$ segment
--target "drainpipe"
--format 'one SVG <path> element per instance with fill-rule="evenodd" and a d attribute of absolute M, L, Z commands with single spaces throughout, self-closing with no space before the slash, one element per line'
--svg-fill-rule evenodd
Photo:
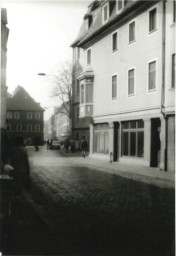
<path fill-rule="evenodd" d="M 167 171 L 167 129 L 168 131 L 167 124 L 167 120 L 165 112 L 165 77 L 165 57 L 166 51 L 165 53 L 166 48 L 165 44 L 166 38 L 166 0 L 164 0 L 163 3 L 162 27 L 162 79 L 161 96 L 161 104 L 160 109 L 164 119 L 165 119 L 165 142 L 164 159 L 164 170 Z"/>

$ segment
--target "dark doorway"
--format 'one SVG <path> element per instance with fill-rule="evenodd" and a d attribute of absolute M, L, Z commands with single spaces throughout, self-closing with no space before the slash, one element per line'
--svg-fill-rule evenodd
<path fill-rule="evenodd" d="M 161 122 L 159 118 L 153 118 L 155 119 L 151 119 L 151 159 L 150 166 L 153 167 L 158 167 L 159 158 L 159 154 L 158 154 L 160 150 L 160 136 Z"/>
<path fill-rule="evenodd" d="M 116 122 L 114 124 L 114 150 L 113 161 L 118 161 L 119 159 L 119 124 L 120 123 Z"/>

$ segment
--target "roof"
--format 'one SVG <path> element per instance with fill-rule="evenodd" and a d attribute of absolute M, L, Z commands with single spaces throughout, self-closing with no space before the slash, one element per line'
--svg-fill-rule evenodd
<path fill-rule="evenodd" d="M 7 110 L 16 110 L 20 111 L 24 110 L 31 111 L 44 111 L 44 109 L 39 105 L 41 104 L 34 101 L 34 100 L 27 92 L 23 87 L 19 86 L 18 86 L 15 91 L 14 95 L 11 97 L 7 97 Z"/>
<path fill-rule="evenodd" d="M 95 36 L 102 34 L 111 27 L 115 24 L 117 26 L 123 19 L 126 21 L 128 16 L 133 12 L 131 11 L 137 11 L 137 7 L 150 5 L 153 4 L 161 0 L 154 0 L 156 1 L 150 0 L 146 1 L 136 0 L 130 0 L 126 1 L 126 4 L 122 10 L 118 13 L 116 11 L 115 1 L 113 0 L 101 1 L 94 0 L 88 7 L 87 13 L 85 14 L 80 30 L 76 39 L 72 44 L 71 47 L 75 47 L 76 46 L 81 47 L 85 45 L 88 42 L 93 39 L 95 39 Z M 108 20 L 104 25 L 102 22 L 102 6 L 109 1 L 110 7 L 110 16 Z M 91 24 L 89 28 L 90 29 L 86 29 L 86 18 L 88 19 L 90 16 L 94 16 L 93 22 Z M 96 11 L 96 16 L 95 14 Z"/>

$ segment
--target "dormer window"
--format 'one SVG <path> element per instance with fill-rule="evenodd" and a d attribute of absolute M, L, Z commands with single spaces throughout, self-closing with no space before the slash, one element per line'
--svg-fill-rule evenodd
<path fill-rule="evenodd" d="M 103 10 L 101 11 L 103 11 L 102 15 L 103 21 L 103 23 L 107 22 L 107 21 L 109 18 L 109 7 L 108 2 L 107 4 L 103 6 Z"/>
<path fill-rule="evenodd" d="M 124 1 L 122 0 L 117 0 L 117 12 L 119 12 L 123 9 L 124 5 Z"/>
<path fill-rule="evenodd" d="M 88 14 L 87 13 L 84 17 L 85 22 L 86 26 L 86 29 L 89 29 L 92 23 L 92 15 Z"/>

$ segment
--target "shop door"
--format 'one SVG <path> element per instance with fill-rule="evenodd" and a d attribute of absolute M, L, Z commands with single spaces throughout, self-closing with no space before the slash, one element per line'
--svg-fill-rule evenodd
<path fill-rule="evenodd" d="M 161 122 L 159 118 L 153 118 L 155 119 L 151 119 L 151 159 L 150 166 L 153 167 L 158 167 L 158 163 L 160 162 L 160 153 L 159 155 L 160 151 L 160 136 Z"/>
<path fill-rule="evenodd" d="M 114 123 L 114 150 L 113 161 L 118 161 L 119 159 L 119 123 Z"/>

